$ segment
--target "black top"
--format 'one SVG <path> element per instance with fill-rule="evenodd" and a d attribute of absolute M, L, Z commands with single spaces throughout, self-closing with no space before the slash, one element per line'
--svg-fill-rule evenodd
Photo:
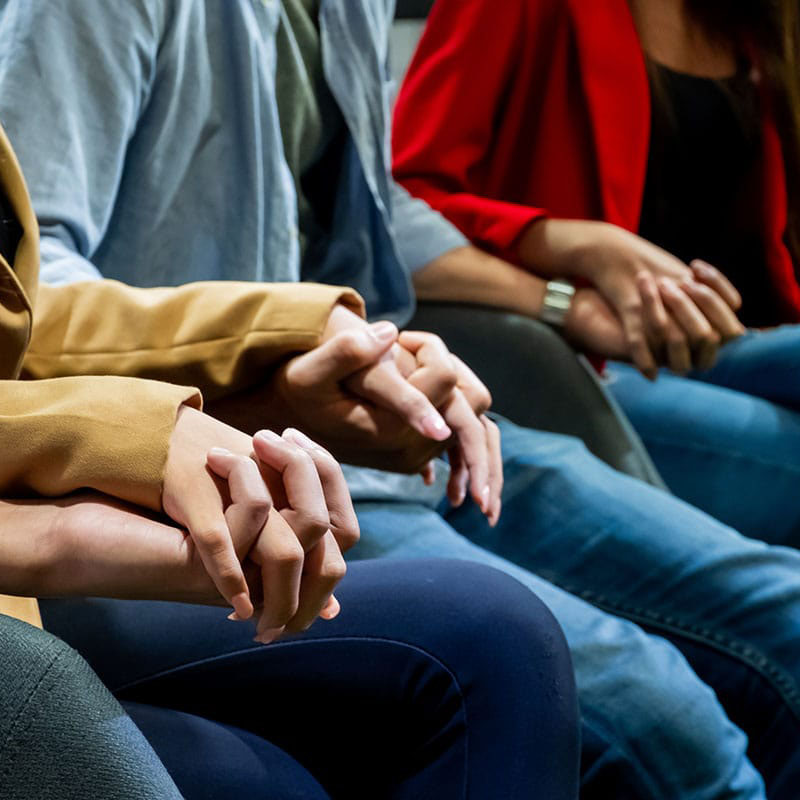
<path fill-rule="evenodd" d="M 756 88 L 745 71 L 730 79 L 720 80 L 696 77 L 651 63 L 652 131 L 639 234 L 687 262 L 701 257 L 721 270 L 742 293 L 743 303 L 739 318 L 748 326 L 775 324 L 776 302 L 766 268 L 762 224 L 762 201 L 759 174 L 761 148 Z"/>

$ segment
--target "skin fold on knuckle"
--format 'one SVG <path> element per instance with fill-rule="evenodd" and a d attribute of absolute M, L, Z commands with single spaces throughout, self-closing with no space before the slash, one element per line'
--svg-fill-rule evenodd
<path fill-rule="evenodd" d="M 326 534 L 330 526 L 330 521 L 328 517 L 323 515 L 321 511 L 314 512 L 302 510 L 295 512 L 294 518 L 292 522 L 292 526 L 303 543 L 308 546 L 318 541 Z"/>
<path fill-rule="evenodd" d="M 192 537 L 198 546 L 208 554 L 213 557 L 217 557 L 226 553 L 231 540 L 230 534 L 227 528 L 214 527 L 212 528 L 203 528 L 197 531 L 192 531 Z"/>

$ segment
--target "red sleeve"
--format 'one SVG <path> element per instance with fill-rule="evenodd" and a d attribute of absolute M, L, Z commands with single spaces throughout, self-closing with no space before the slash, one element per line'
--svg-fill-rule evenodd
<path fill-rule="evenodd" d="M 436 0 L 397 101 L 393 130 L 393 170 L 396 179 L 447 217 L 475 244 L 512 259 L 517 240 L 531 222 L 545 214 L 545 210 L 491 198 L 481 188 L 485 182 L 502 108 L 516 64 L 521 60 L 530 28 L 526 0 L 502 0 L 502 12 L 496 0 Z"/>

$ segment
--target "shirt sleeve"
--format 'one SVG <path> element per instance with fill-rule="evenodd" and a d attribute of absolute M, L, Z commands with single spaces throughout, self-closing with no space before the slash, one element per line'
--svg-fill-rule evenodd
<path fill-rule="evenodd" d="M 11 0 L 4 3 L 0 31 L 0 105 L 4 126 L 29 182 L 41 229 L 42 281 L 60 283 L 100 277 L 90 260 L 109 223 L 124 165 L 126 147 L 134 134 L 137 120 L 147 103 L 156 72 L 156 59 L 167 15 L 175 12 L 170 0 L 127 0 L 118 3 L 101 0 L 49 0 L 42 2 Z M 73 56 L 77 47 L 82 57 Z"/>
<path fill-rule="evenodd" d="M 398 97 L 393 126 L 394 176 L 413 194 L 441 212 L 474 243 L 505 258 L 516 260 L 515 243 L 530 223 L 546 214 L 546 209 L 534 208 L 492 197 L 486 186 L 486 166 L 496 147 L 496 137 L 503 120 L 503 103 L 521 48 L 533 46 L 524 36 L 531 26 L 525 21 L 526 9 L 537 4 L 521 0 L 506 0 L 501 13 L 491 0 L 438 0 L 434 7 Z"/>
<path fill-rule="evenodd" d="M 109 377 L 89 377 L 30 382 L 22 381 L 0 381 L 0 449 L 15 456 L 0 460 L 0 494 L 6 497 L 37 496 L 60 496 L 79 489 L 91 489 L 155 510 L 160 510 L 163 476 L 170 440 L 179 407 L 184 403 L 200 408 L 201 398 L 196 389 L 148 381 Z"/>
<path fill-rule="evenodd" d="M 470 244 L 465 236 L 450 222 L 438 212 L 433 210 L 424 200 L 411 196 L 404 187 L 391 180 L 390 185 L 392 193 L 392 220 L 394 236 L 400 258 L 412 273 L 446 252 Z"/>

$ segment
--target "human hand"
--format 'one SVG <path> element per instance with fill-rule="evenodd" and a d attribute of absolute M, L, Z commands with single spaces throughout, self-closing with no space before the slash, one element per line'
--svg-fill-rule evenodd
<path fill-rule="evenodd" d="M 491 404 L 491 396 L 487 388 L 461 360 L 449 351 L 444 342 L 434 334 L 415 331 L 403 331 L 392 351 L 392 363 L 383 362 L 354 376 L 348 384 L 357 393 L 380 404 L 386 370 L 396 368 L 407 382 L 419 389 L 442 414 L 453 434 L 447 449 L 450 465 L 448 497 L 452 505 L 459 506 L 464 500 L 468 490 L 491 524 L 496 524 L 500 514 L 503 479 L 502 460 L 499 428 L 485 414 Z"/>
<path fill-rule="evenodd" d="M 199 411 L 184 406 L 179 411 L 172 435 L 164 473 L 162 503 L 165 513 L 178 524 L 187 529 L 207 570 L 219 592 L 232 607 L 239 618 L 246 619 L 253 615 L 253 604 L 240 562 L 253 546 L 267 519 L 272 503 L 270 495 L 258 466 L 251 457 L 252 445 L 250 437 Z M 215 449 L 229 455 L 225 477 L 213 471 Z"/>
<path fill-rule="evenodd" d="M 65 498 L 22 501 L 0 501 L 0 593 L 42 597 L 95 596 L 215 604 L 225 603 L 207 572 L 194 540 L 183 530 L 136 507 L 96 493 L 83 493 Z M 282 507 L 273 509 L 243 566 L 258 612 L 257 640 L 268 641 L 285 632 L 304 630 L 318 617 L 333 619 L 340 610 L 332 591 L 346 570 L 341 553 L 357 541 L 358 527 L 343 477 L 334 459 L 296 432 L 286 431 L 284 444 L 262 436 L 253 444 L 281 472 L 275 488 Z M 221 474 L 229 476 L 238 467 L 235 455 L 217 450 L 210 459 Z M 227 510 L 229 518 L 241 513 L 234 480 L 234 497 Z M 290 440 L 301 437 L 308 456 Z"/>
<path fill-rule="evenodd" d="M 262 431 L 254 437 L 253 444 L 257 457 L 273 471 L 277 479 L 271 485 L 274 506 L 265 527 L 247 557 L 261 569 L 262 600 L 257 627 L 257 639 L 266 643 L 286 632 L 295 632 L 307 629 L 317 617 L 332 619 L 339 613 L 339 604 L 332 592 L 347 571 L 342 554 L 359 540 L 359 529 L 352 503 L 340 466 L 330 453 L 298 431 L 289 428 L 280 436 L 270 431 Z M 228 468 L 223 458 L 214 467 L 224 474 Z"/>
<path fill-rule="evenodd" d="M 402 377 L 394 367 L 389 353 L 398 336 L 397 328 L 390 322 L 381 322 L 370 325 L 340 305 L 334 309 L 321 344 L 313 350 L 290 360 L 275 375 L 259 396 L 263 413 L 274 427 L 294 426 L 300 428 L 331 451 L 337 458 L 348 463 L 410 473 L 423 470 L 430 459 L 439 454 L 452 433 L 439 412 L 425 395 Z M 369 398 L 355 390 L 350 378 L 364 370 L 377 367 L 376 377 L 380 377 L 380 391 Z M 258 398 L 251 397 L 251 413 L 259 411 Z"/>
<path fill-rule="evenodd" d="M 600 222 L 573 220 L 545 220 L 532 225 L 522 246 L 523 256 L 531 266 L 586 279 L 594 286 L 619 319 L 626 342 L 626 356 L 648 377 L 654 377 L 661 363 L 681 373 L 693 367 L 704 368 L 712 365 L 719 345 L 745 331 L 734 314 L 742 301 L 733 286 L 719 271 L 702 262 L 694 262 L 691 268 L 664 250 L 617 226 Z M 595 335 L 587 334 L 598 345 L 600 355 L 619 357 L 616 336 L 604 347 Z"/>

